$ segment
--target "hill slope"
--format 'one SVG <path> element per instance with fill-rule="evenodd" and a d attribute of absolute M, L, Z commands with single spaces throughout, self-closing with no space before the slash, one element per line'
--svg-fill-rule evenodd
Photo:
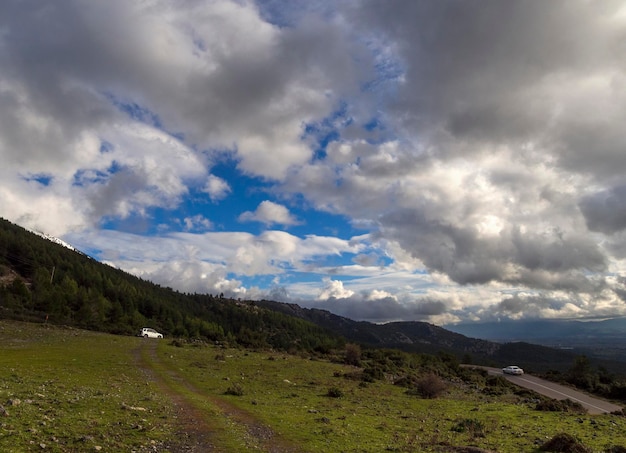
<path fill-rule="evenodd" d="M 96 261 L 83 254 L 28 231 L 0 218 L 0 317 L 68 325 L 113 333 L 136 334 L 141 327 L 148 325 L 156 328 L 169 336 L 198 337 L 214 341 L 225 341 L 251 347 L 273 347 L 285 349 L 327 350 L 344 344 L 340 336 L 304 320 L 261 308 L 249 303 L 226 299 L 208 294 L 184 294 L 162 287 Z"/>
<path fill-rule="evenodd" d="M 171 336 L 200 338 L 252 347 L 268 347 L 326 352 L 343 346 L 345 340 L 376 348 L 400 349 L 408 352 L 453 354 L 459 359 L 498 366 L 514 363 L 534 370 L 566 369 L 574 362 L 573 353 L 522 343 L 501 344 L 475 339 L 423 322 L 398 322 L 381 325 L 356 321 L 334 315 L 329 312 L 270 301 L 243 301 L 227 299 L 207 294 L 183 294 L 143 280 L 98 262 L 81 253 L 28 231 L 0 218 L 0 317 L 62 324 L 114 333 L 133 334 L 147 324 Z"/>

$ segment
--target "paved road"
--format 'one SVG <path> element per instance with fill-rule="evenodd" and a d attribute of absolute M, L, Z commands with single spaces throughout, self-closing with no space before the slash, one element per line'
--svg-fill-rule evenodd
<path fill-rule="evenodd" d="M 579 403 L 591 414 L 602 414 L 622 410 L 622 407 L 604 400 L 590 396 L 584 393 L 572 389 L 568 387 L 535 377 L 527 374 L 519 376 L 507 375 L 502 373 L 501 369 L 486 367 L 474 367 L 486 369 L 490 375 L 504 376 L 508 380 L 513 383 L 522 387 L 527 388 L 548 397 L 559 400 L 569 399 Z"/>

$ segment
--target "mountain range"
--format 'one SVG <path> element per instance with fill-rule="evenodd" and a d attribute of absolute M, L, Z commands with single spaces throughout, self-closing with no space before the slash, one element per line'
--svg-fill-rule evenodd
<path fill-rule="evenodd" d="M 380 324 L 351 320 L 324 310 L 304 308 L 297 305 L 266 300 L 256 301 L 233 300 L 208 294 L 183 294 L 143 280 L 98 262 L 75 250 L 68 244 L 24 229 L 0 218 L 0 316 L 28 320 L 45 320 L 54 323 L 124 334 L 134 334 L 141 326 L 152 325 L 171 337 L 199 337 L 215 341 L 227 341 L 253 347 L 270 347 L 282 349 L 329 350 L 347 342 L 357 343 L 367 348 L 397 349 L 409 352 L 446 355 L 455 360 L 495 366 L 515 364 L 534 371 L 567 370 L 580 352 L 575 346 L 568 350 L 537 344 L 540 332 L 549 332 L 551 324 L 519 324 L 520 333 L 534 332 L 534 336 L 515 336 L 508 341 L 500 341 L 498 326 L 489 329 L 472 330 L 473 326 L 456 326 L 456 332 L 424 322 L 395 322 Z M 597 326 L 599 332 L 620 334 L 620 323 L 604 324 L 580 323 L 590 331 Z M 576 337 L 580 324 L 559 324 L 563 336 Z M 622 363 L 605 362 L 606 368 L 626 373 L 626 360 Z M 477 339 L 489 331 L 495 337 Z M 512 325 L 507 327 L 509 333 L 516 332 Z"/>
<path fill-rule="evenodd" d="M 447 353 L 455 356 L 464 362 L 471 362 L 498 367 L 514 363 L 529 370 L 544 372 L 551 370 L 563 371 L 569 368 L 581 351 L 576 348 L 564 349 L 557 347 L 549 347 L 536 343 L 520 341 L 501 342 L 475 338 L 478 335 L 466 335 L 424 322 L 412 321 L 377 324 L 361 321 L 356 321 L 336 315 L 324 310 L 305 308 L 292 304 L 263 300 L 255 303 L 263 307 L 303 319 L 339 334 L 351 341 L 371 347 L 395 349 L 419 353 Z M 602 361 L 602 365 L 610 369 L 621 372 L 626 371 L 626 364 L 609 360 Z"/>
<path fill-rule="evenodd" d="M 614 318 L 601 320 L 528 320 L 461 324 L 448 327 L 451 331 L 471 337 L 480 337 L 486 340 L 503 343 L 520 341 L 544 345 L 561 349 L 571 349 L 590 356 L 599 357 L 615 360 L 626 361 L 626 318 Z"/>

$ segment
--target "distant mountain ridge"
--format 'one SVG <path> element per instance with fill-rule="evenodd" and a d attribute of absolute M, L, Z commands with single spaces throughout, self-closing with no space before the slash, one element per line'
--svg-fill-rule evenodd
<path fill-rule="evenodd" d="M 565 370 L 571 366 L 576 356 L 576 351 L 567 351 L 524 342 L 500 343 L 471 337 L 424 322 L 415 321 L 395 322 L 379 324 L 353 320 L 333 314 L 325 310 L 299 307 L 299 305 L 263 300 L 255 303 L 263 307 L 306 320 L 339 334 L 351 341 L 372 347 L 404 350 L 408 352 L 425 353 L 449 353 L 468 361 L 496 366 L 504 366 L 508 364 L 516 364 L 536 371 Z"/>
<path fill-rule="evenodd" d="M 612 360 L 626 361 L 626 318 L 614 318 L 603 320 L 591 321 L 569 320 L 537 320 L 508 322 L 491 322 L 471 324 L 461 324 L 448 327 L 451 331 L 472 337 L 479 337 L 486 340 L 500 342 L 524 341 L 556 348 L 575 350 L 582 354 Z"/>
<path fill-rule="evenodd" d="M 460 324 L 448 327 L 451 331 L 466 335 L 494 341 L 527 341 L 534 340 L 567 341 L 571 340 L 578 341 L 591 338 L 615 338 L 626 339 L 626 318 L 615 318 L 594 321 L 566 320 L 543 320 L 492 322 Z"/>

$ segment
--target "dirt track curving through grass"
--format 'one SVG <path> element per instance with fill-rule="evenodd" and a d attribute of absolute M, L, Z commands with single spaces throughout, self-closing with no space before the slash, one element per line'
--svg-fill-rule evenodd
<path fill-rule="evenodd" d="M 205 394 L 175 370 L 167 367 L 157 353 L 158 341 L 147 340 L 142 342 L 135 354 L 137 363 L 145 372 L 148 378 L 154 381 L 161 390 L 172 402 L 176 415 L 177 437 L 164 447 L 168 452 L 177 453 L 228 452 L 236 450 L 224 446 L 220 436 L 220 429 L 215 428 L 210 415 L 196 406 L 192 400 L 197 399 L 210 402 L 216 413 L 231 425 L 235 425 L 246 434 L 241 442 L 245 449 L 270 453 L 295 453 L 303 450 L 292 445 L 249 413 L 214 395 Z M 243 451 L 239 448 L 235 451 Z"/>

